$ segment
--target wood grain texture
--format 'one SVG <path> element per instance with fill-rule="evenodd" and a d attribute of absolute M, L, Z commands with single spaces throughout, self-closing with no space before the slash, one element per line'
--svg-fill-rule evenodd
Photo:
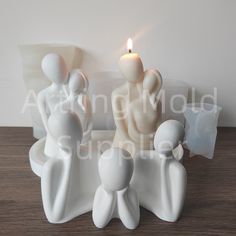
<path fill-rule="evenodd" d="M 187 196 L 183 214 L 177 223 L 168 223 L 160 220 L 151 213 L 141 208 L 141 218 L 140 225 L 136 230 L 132 231 L 125 229 L 122 225 L 119 220 L 113 220 L 106 229 L 100 230 L 93 225 L 90 212 L 84 215 L 76 218 L 70 222 L 59 225 L 53 225 L 48 223 L 44 214 L 41 200 L 40 187 L 40 179 L 34 175 L 30 168 L 28 154 L 30 147 L 35 141 L 32 137 L 32 132 L 31 128 L 0 128 L 0 235 L 134 235 L 223 235 L 236 235 L 236 128 L 220 128 L 217 140 L 214 160 L 209 160 L 202 157 L 195 157 L 189 158 L 186 151 L 184 162 L 188 175 Z"/>

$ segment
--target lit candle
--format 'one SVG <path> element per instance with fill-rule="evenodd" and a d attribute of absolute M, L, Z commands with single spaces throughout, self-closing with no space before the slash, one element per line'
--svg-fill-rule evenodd
<path fill-rule="evenodd" d="M 130 37 L 127 42 L 127 47 L 128 53 L 127 53 L 120 58 L 119 65 L 121 71 L 126 80 L 131 83 L 136 83 L 140 82 L 143 78 L 144 71 L 142 62 L 140 57 L 137 53 L 133 53 L 132 51 L 133 45 L 132 40 Z"/>
<path fill-rule="evenodd" d="M 132 52 L 133 44 L 132 40 L 130 37 L 127 42 L 127 48 L 130 54 Z"/>

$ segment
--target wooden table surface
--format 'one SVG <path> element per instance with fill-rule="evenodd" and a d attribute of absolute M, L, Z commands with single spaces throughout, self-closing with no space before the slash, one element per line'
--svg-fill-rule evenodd
<path fill-rule="evenodd" d="M 68 223 L 57 225 L 48 223 L 43 210 L 40 191 L 40 179 L 31 171 L 28 157 L 28 153 L 31 146 L 36 140 L 32 136 L 32 128 L 9 128 L 5 127 L 0 129 L 0 235 L 106 235 L 182 235 L 236 235 L 236 128 L 219 128 L 214 160 L 209 160 L 202 157 L 195 157 L 189 158 L 187 152 L 184 159 L 184 166 L 186 167 L 188 175 L 187 194 L 186 201 L 182 215 L 178 222 L 170 223 L 162 221 L 146 210 L 141 209 L 141 216 L 140 225 L 136 230 L 132 231 L 125 229 L 122 225 L 119 220 L 113 220 L 104 230 L 99 230 L 93 225 L 91 217 L 91 212 L 76 218 Z"/>

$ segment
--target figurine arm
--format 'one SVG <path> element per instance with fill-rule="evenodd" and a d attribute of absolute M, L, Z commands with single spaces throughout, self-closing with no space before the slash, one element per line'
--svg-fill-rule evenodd
<path fill-rule="evenodd" d="M 92 114 L 92 108 L 90 100 L 87 94 L 85 97 L 84 95 L 83 104 L 84 108 L 85 106 L 85 111 L 87 114 L 87 119 L 88 117 L 87 124 L 87 129 L 86 133 L 89 132 L 91 132 L 93 126 L 92 117 L 93 119 Z"/>
<path fill-rule="evenodd" d="M 63 101 L 55 105 L 54 111 L 58 112 L 56 111 L 58 111 L 63 113 L 67 111 L 73 111 L 73 107 L 74 108 L 72 103 L 68 100 L 64 100 L 66 101 Z"/>
<path fill-rule="evenodd" d="M 154 134 L 144 134 L 138 131 L 136 124 L 136 122 L 133 115 L 133 111 L 134 110 L 130 109 L 128 117 L 129 128 L 129 132 L 130 130 L 132 131 L 128 133 L 130 134 L 129 135 L 134 142 L 139 143 L 141 142 L 145 144 L 146 143 L 150 143 L 150 141 L 152 138 L 153 140 Z"/>
<path fill-rule="evenodd" d="M 182 211 L 183 208 L 186 191 L 187 179 L 186 171 L 183 165 L 177 161 L 174 160 L 173 163 L 171 163 L 169 170 L 170 173 L 172 173 L 171 184 L 171 189 L 175 190 L 173 192 L 172 190 L 170 194 L 171 198 L 172 208 L 172 213 L 173 217 L 172 221 L 176 221 L 180 215 Z"/>
<path fill-rule="evenodd" d="M 114 212 L 115 204 L 115 197 L 113 192 L 109 192 L 105 190 L 104 189 L 102 186 L 99 186 L 95 194 L 93 206 L 93 211 L 92 213 L 93 221 L 96 226 L 96 227 L 101 228 L 105 227 L 108 224 L 112 217 Z"/>
<path fill-rule="evenodd" d="M 63 91 L 65 94 L 66 98 L 70 97 L 69 96 L 68 87 L 65 85 L 63 85 Z"/>
<path fill-rule="evenodd" d="M 124 138 L 129 140 L 130 139 L 128 135 L 128 130 L 127 125 L 125 121 L 124 112 L 122 110 L 120 98 L 116 96 L 116 95 L 113 91 L 112 98 L 112 105 L 114 118 L 115 124 L 117 129 Z"/>
<path fill-rule="evenodd" d="M 46 132 L 49 133 L 47 122 L 48 120 L 48 115 L 46 111 L 46 106 L 45 97 L 43 93 L 43 91 L 39 93 L 37 99 L 37 103 L 40 115 L 41 115 L 42 121 L 44 125 Z"/>
<path fill-rule="evenodd" d="M 174 158 L 170 159 L 162 158 L 161 163 L 161 185 L 162 201 L 164 212 L 164 216 L 168 221 L 175 222 L 178 218 L 182 210 L 184 202 L 186 187 L 186 172 L 183 166 L 177 161 Z"/>
<path fill-rule="evenodd" d="M 121 220 L 126 227 L 130 229 L 135 229 L 139 223 L 140 217 L 140 213 L 139 204 L 136 192 L 129 187 L 128 187 L 123 190 L 117 192 L 118 202 L 118 210 L 119 216 Z"/>
<path fill-rule="evenodd" d="M 164 212 L 168 215 L 172 214 L 172 206 L 170 192 L 170 186 L 171 188 L 169 181 L 168 182 L 169 178 L 167 171 L 168 173 L 168 164 L 170 160 L 166 160 L 168 159 L 166 157 L 162 157 L 164 158 L 161 158 L 161 167 L 160 165 L 161 171 L 160 169 L 161 177 L 161 196 Z"/>
<path fill-rule="evenodd" d="M 68 149 L 66 153 L 64 149 L 64 155 L 63 159 L 51 159 L 45 163 L 43 167 L 43 171 L 41 181 L 42 196 L 45 212 L 49 221 L 53 223 L 59 223 L 63 218 L 65 211 L 67 196 L 69 188 L 69 184 L 71 168 L 72 164 L 72 151 Z M 62 182 L 57 182 L 59 178 Z M 62 175 L 60 179 L 59 175 Z"/>

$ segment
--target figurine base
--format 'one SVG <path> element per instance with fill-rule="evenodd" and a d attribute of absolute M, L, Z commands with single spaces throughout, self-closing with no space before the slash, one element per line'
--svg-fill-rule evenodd
<path fill-rule="evenodd" d="M 42 168 L 44 164 L 49 159 L 44 153 L 44 149 L 45 145 L 46 137 L 39 140 L 35 143 L 34 143 L 30 149 L 29 154 L 29 158 L 32 171 L 38 176 L 41 177 L 42 172 Z"/>

